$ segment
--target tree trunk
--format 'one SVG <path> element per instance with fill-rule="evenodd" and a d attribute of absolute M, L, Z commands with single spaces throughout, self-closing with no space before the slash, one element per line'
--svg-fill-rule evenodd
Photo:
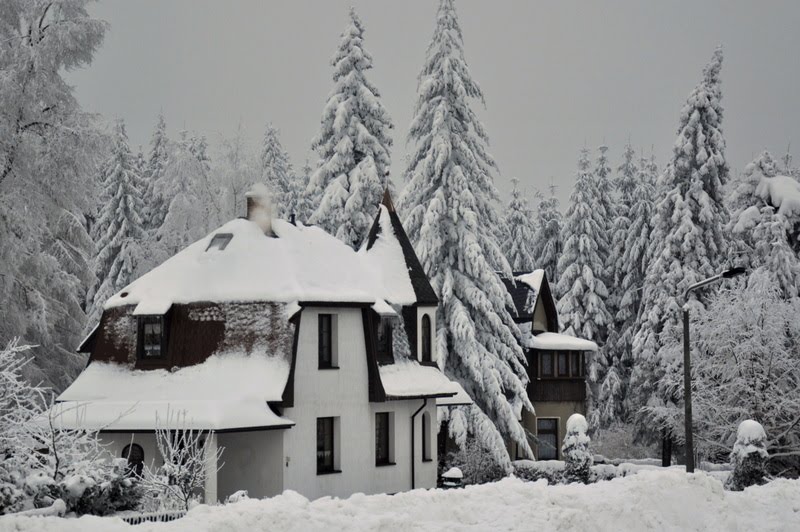
<path fill-rule="evenodd" d="M 662 432 L 662 467 L 668 467 L 671 465 L 672 447 L 672 441 L 670 436 L 666 432 Z"/>

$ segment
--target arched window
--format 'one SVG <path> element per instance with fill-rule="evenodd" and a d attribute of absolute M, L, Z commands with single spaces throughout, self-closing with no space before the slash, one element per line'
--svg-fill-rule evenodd
<path fill-rule="evenodd" d="M 122 452 L 122 458 L 127 459 L 129 473 L 134 474 L 141 477 L 144 463 L 144 452 L 141 446 L 134 443 L 125 446 Z"/>
<path fill-rule="evenodd" d="M 431 362 L 432 358 L 431 354 L 432 350 L 431 321 L 429 315 L 424 314 L 421 323 L 421 358 L 422 362 Z"/>
<path fill-rule="evenodd" d="M 431 455 L 431 417 L 427 412 L 422 415 L 422 461 L 428 461 L 432 460 Z"/>

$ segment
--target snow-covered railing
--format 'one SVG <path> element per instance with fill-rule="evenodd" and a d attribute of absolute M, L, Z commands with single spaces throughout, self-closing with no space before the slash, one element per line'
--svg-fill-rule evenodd
<path fill-rule="evenodd" d="M 135 514 L 131 514 L 119 517 L 129 524 L 134 525 L 141 524 L 147 522 L 168 522 L 176 520 L 186 515 L 186 510 L 177 510 L 175 511 L 154 512 Z"/>

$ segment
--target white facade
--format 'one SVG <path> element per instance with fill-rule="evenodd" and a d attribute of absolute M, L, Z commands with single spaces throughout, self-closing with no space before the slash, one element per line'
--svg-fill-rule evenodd
<path fill-rule="evenodd" d="M 411 415 L 423 405 L 424 399 L 390 401 L 379 403 L 369 402 L 367 358 L 361 308 L 305 308 L 301 314 L 294 378 L 294 407 L 285 409 L 283 415 L 297 423 L 294 427 L 285 431 L 284 488 L 294 490 L 312 499 L 325 495 L 345 497 L 353 493 L 393 493 L 411 489 Z M 428 399 L 426 406 L 415 418 L 415 487 L 433 488 L 436 483 L 436 448 L 434 430 L 427 431 L 431 453 L 429 461 L 422 461 L 422 417 L 425 412 L 435 420 L 435 399 Z M 316 474 L 316 420 L 319 416 L 336 418 L 334 444 L 336 473 Z M 338 352 L 338 369 L 318 369 L 317 320 L 320 313 L 334 314 L 335 334 L 334 352 Z M 379 412 L 391 412 L 390 454 L 393 465 L 375 466 L 375 414 Z"/>

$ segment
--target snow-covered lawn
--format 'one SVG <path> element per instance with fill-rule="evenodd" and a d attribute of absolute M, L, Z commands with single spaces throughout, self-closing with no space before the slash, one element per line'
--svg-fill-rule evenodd
<path fill-rule="evenodd" d="M 268 531 L 401 530 L 405 531 L 486 530 L 704 530 L 800 530 L 800 481 L 783 479 L 739 492 L 724 491 L 720 482 L 706 473 L 687 474 L 675 470 L 643 471 L 636 475 L 590 485 L 549 486 L 543 481 L 532 483 L 509 477 L 496 483 L 453 490 L 417 490 L 396 495 L 354 496 L 344 500 L 324 498 L 311 502 L 294 492 L 263 500 L 249 500 L 220 507 L 198 506 L 182 519 L 169 523 L 136 525 L 135 531 L 182 531 L 249 532 Z M 0 531 L 96 531 L 111 532 L 130 529 L 128 525 L 116 518 L 84 517 L 79 519 L 0 517 Z"/>

